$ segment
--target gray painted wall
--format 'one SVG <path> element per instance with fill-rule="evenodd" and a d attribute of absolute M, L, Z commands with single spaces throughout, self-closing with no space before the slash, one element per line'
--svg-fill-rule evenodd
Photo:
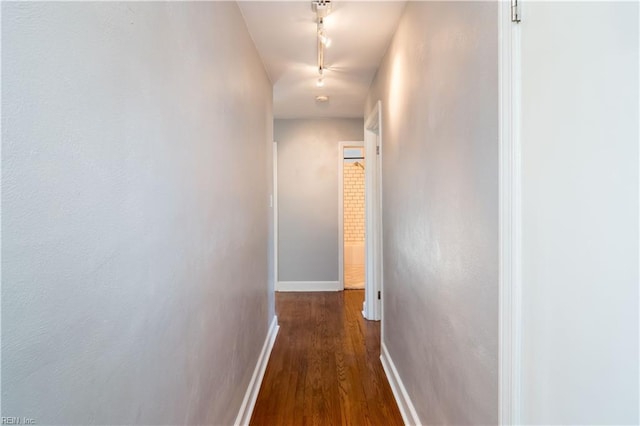
<path fill-rule="evenodd" d="M 522 422 L 528 424 L 639 424 L 639 323 L 638 318 L 639 252 L 638 229 L 639 171 L 639 6 L 637 2 L 533 2 L 526 5 L 526 21 L 522 27 L 522 247 L 523 253 Z"/>
<path fill-rule="evenodd" d="M 365 111 L 367 116 L 378 99 L 382 99 L 383 119 L 383 138 L 384 342 L 423 424 L 496 424 L 498 420 L 498 62 L 497 2 L 409 2 L 393 40 L 373 83 Z"/>
<path fill-rule="evenodd" d="M 237 413 L 267 332 L 270 311 L 267 278 L 269 153 L 272 137 L 271 86 L 235 2 L 177 3 L 40 3 L 2 3 L 2 416 L 30 416 L 40 424 L 231 424 Z"/>
<path fill-rule="evenodd" d="M 274 126 L 274 137 L 278 144 L 279 252 L 279 281 L 338 281 L 338 165 L 340 141 L 363 141 L 363 119 L 276 119 Z"/>

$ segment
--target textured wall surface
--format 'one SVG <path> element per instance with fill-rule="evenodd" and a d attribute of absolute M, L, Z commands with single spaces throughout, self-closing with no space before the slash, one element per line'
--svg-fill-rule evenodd
<path fill-rule="evenodd" d="M 526 5 L 526 21 L 522 27 L 522 82 L 523 320 L 523 422 L 538 424 L 639 424 L 638 284 L 640 280 L 638 268 L 639 134 L 639 7 L 637 2 L 583 2 L 559 3 L 532 2 Z"/>
<path fill-rule="evenodd" d="M 377 100 L 382 99 L 384 286 L 384 341 L 412 400 L 423 424 L 496 424 L 498 420 L 498 63 L 497 4 L 490 2 L 409 2 L 394 38 L 374 81 L 365 112 L 367 116 Z"/>
<path fill-rule="evenodd" d="M 271 87 L 235 2 L 150 3 L 138 2 L 104 3 L 4 3 L 2 9 L 2 416 L 28 416 L 43 424 L 231 424 L 236 416 L 268 329 L 267 249 L 268 245 L 268 166 L 272 136 Z"/>
<path fill-rule="evenodd" d="M 279 250 L 279 281 L 338 281 L 338 167 L 341 167 L 339 148 L 339 141 L 361 141 L 363 137 L 363 119 L 277 119 L 274 125 L 274 133 L 278 146 Z"/>
<path fill-rule="evenodd" d="M 365 173 L 363 168 L 353 163 L 349 163 L 345 161 L 343 172 L 343 188 L 344 230 L 344 242 L 364 242 L 365 234 L 365 204 L 364 200 L 365 196 L 364 190 L 365 184 Z M 357 160 L 364 167 L 365 160 Z"/>

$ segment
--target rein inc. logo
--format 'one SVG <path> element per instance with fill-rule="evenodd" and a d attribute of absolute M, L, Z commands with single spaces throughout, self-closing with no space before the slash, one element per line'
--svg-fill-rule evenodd
<path fill-rule="evenodd" d="M 27 417 L 7 417 L 3 416 L 1 417 L 0 418 L 0 424 L 5 425 L 35 425 L 36 423 L 35 419 Z"/>

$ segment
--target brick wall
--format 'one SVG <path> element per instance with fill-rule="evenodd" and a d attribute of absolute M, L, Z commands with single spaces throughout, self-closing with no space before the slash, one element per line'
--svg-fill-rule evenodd
<path fill-rule="evenodd" d="M 343 185 L 344 193 L 344 242 L 363 242 L 365 235 L 365 215 L 364 192 L 365 176 L 364 169 L 352 163 L 344 163 L 344 181 Z M 364 165 L 364 160 L 359 160 L 360 163 Z"/>

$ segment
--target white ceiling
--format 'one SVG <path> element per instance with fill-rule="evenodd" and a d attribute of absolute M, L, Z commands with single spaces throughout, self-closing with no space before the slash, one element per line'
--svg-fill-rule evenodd
<path fill-rule="evenodd" d="M 322 89 L 315 86 L 318 76 L 317 59 L 316 16 L 311 8 L 311 1 L 300 0 L 287 2 L 251 1 L 240 1 L 239 4 L 249 30 L 273 84 L 274 114 L 275 118 L 330 117 L 362 117 L 365 98 L 372 79 L 392 37 L 406 1 L 346 1 L 334 0 L 331 14 L 323 20 L 326 31 L 333 41 L 331 47 L 325 50 L 325 85 Z M 315 95 L 327 95 L 330 99 L 328 103 L 316 103 Z"/>

